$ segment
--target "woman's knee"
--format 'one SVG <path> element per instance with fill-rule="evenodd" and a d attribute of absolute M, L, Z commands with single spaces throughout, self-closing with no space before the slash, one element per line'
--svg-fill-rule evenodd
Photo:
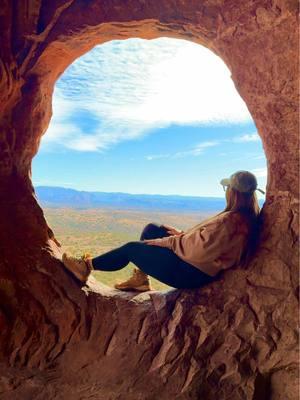
<path fill-rule="evenodd" d="M 144 231 L 146 230 L 147 231 L 155 229 L 160 228 L 160 225 L 159 225 L 155 223 L 150 223 L 146 225 L 143 230 Z"/>
<path fill-rule="evenodd" d="M 144 228 L 141 234 L 141 240 L 153 238 L 153 234 L 161 227 L 157 224 L 153 223 L 148 223 Z"/>

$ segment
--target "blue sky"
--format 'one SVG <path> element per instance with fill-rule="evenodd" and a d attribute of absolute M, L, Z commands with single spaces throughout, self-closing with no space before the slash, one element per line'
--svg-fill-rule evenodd
<path fill-rule="evenodd" d="M 53 100 L 53 117 L 49 127 L 42 140 L 40 151 L 33 161 L 33 181 L 35 185 L 59 186 L 92 191 L 172 194 L 210 196 L 223 196 L 223 190 L 219 183 L 220 179 L 228 176 L 236 170 L 246 169 L 255 173 L 262 189 L 266 184 L 266 162 L 260 138 L 245 104 L 235 89 L 228 69 L 218 57 L 204 47 L 181 40 L 163 38 L 155 40 L 130 39 L 125 41 L 112 41 L 97 47 L 73 63 L 65 72 L 56 84 Z"/>

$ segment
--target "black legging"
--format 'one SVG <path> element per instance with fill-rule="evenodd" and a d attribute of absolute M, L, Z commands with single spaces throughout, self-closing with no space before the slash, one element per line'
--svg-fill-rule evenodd
<path fill-rule="evenodd" d="M 122 269 L 130 262 L 134 263 L 137 267 L 147 274 L 170 286 L 177 288 L 195 288 L 203 286 L 217 279 L 202 272 L 198 269 L 190 264 L 184 261 L 169 249 L 144 243 L 141 240 L 148 239 L 152 239 L 170 236 L 167 232 L 167 228 L 151 223 L 146 226 L 141 234 L 140 241 L 129 242 L 118 248 L 92 259 L 92 263 L 95 270 L 110 271 L 114 271 Z"/>

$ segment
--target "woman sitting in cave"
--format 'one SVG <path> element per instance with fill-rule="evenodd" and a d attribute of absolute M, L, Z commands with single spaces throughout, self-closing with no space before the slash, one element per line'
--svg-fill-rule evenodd
<path fill-rule="evenodd" d="M 226 208 L 218 214 L 204 221 L 185 232 L 166 225 L 149 224 L 144 228 L 139 241 L 129 242 L 120 247 L 94 258 L 84 257 L 80 259 L 63 254 L 63 262 L 66 268 L 74 274 L 81 282 L 86 282 L 91 270 L 112 271 L 119 270 L 127 266 L 130 261 L 138 267 L 134 269 L 133 276 L 128 280 L 114 286 L 118 289 L 144 291 L 151 290 L 149 275 L 170 286 L 177 288 L 198 288 L 216 280 L 221 272 L 233 266 L 243 264 L 253 250 L 256 237 L 256 231 L 259 212 L 259 207 L 255 191 L 257 187 L 257 181 L 254 175 L 247 171 L 238 171 L 228 179 L 222 179 L 220 183 L 226 188 Z"/>

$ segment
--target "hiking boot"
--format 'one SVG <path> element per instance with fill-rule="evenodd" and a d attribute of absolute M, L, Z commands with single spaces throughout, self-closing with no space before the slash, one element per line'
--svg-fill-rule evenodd
<path fill-rule="evenodd" d="M 80 258 L 69 256 L 65 253 L 64 253 L 62 257 L 62 261 L 65 267 L 71 272 L 75 275 L 76 278 L 82 282 L 86 282 L 91 271 L 92 270 L 91 263 L 88 262 L 89 256 L 90 255 L 84 255 Z"/>
<path fill-rule="evenodd" d="M 121 283 L 118 283 L 114 285 L 115 288 L 121 290 L 127 291 L 132 290 L 143 292 L 152 290 L 149 276 L 139 269 L 138 268 L 134 268 L 133 273 L 133 275 L 127 280 Z"/>

